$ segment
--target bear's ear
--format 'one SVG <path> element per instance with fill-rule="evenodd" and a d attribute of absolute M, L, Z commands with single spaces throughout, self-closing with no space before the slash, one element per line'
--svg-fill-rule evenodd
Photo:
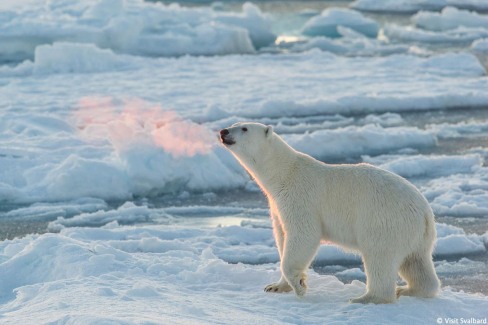
<path fill-rule="evenodd" d="M 266 138 L 267 137 L 269 137 L 273 132 L 273 127 L 270 125 L 268 125 L 265 131 Z"/>

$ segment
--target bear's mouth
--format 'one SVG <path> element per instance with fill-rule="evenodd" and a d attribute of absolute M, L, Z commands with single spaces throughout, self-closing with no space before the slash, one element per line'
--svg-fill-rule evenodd
<path fill-rule="evenodd" d="M 235 144 L 235 141 L 230 138 L 226 138 L 225 136 L 221 136 L 221 140 L 223 144 L 227 145 L 231 145 Z"/>
<path fill-rule="evenodd" d="M 220 137 L 220 139 L 223 144 L 227 145 L 231 145 L 235 144 L 235 142 L 229 134 L 222 134 L 221 132 Z"/>
<path fill-rule="evenodd" d="M 223 129 L 219 132 L 220 136 L 220 140 L 221 140 L 223 144 L 227 145 L 231 145 L 235 144 L 235 142 L 230 134 L 229 130 L 227 129 Z"/>

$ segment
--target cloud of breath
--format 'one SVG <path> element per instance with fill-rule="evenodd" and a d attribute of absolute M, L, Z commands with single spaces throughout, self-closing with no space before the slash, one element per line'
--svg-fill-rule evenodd
<path fill-rule="evenodd" d="M 171 110 L 166 110 L 159 106 L 138 99 L 128 100 L 118 100 L 108 97 L 84 97 L 79 102 L 74 115 L 75 124 L 82 138 L 88 142 L 102 143 L 108 140 L 117 152 L 121 152 L 135 145 L 152 145 L 161 148 L 176 158 L 193 156 L 197 154 L 207 154 L 215 142 L 215 137 L 212 132 L 203 126 L 188 120 L 183 119 L 179 114 Z"/>

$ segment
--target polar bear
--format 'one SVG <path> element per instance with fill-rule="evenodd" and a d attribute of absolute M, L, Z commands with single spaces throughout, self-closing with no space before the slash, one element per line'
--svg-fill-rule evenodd
<path fill-rule="evenodd" d="M 281 280 L 265 287 L 266 292 L 288 292 L 292 290 L 300 297 L 306 293 L 306 273 L 322 240 L 333 242 L 346 249 L 361 253 L 367 278 L 367 293 L 350 301 L 356 303 L 392 303 L 401 295 L 424 297 L 435 297 L 441 284 L 435 272 L 432 257 L 432 252 L 436 234 L 433 212 L 423 195 L 410 183 L 400 176 L 368 164 L 325 164 L 305 154 L 296 151 L 274 132 L 272 127 L 257 123 L 238 123 L 220 131 L 220 139 L 256 181 L 268 199 L 274 234 L 280 258 Z M 396 287 L 397 273 L 407 282 L 406 286 Z"/>

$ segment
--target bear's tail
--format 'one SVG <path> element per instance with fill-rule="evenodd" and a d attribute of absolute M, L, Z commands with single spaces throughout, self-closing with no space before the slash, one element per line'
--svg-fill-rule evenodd
<path fill-rule="evenodd" d="M 425 226 L 424 237 L 424 243 L 429 246 L 429 251 L 432 253 L 435 246 L 437 235 L 435 224 L 435 217 L 432 211 L 429 211 L 424 217 Z"/>

